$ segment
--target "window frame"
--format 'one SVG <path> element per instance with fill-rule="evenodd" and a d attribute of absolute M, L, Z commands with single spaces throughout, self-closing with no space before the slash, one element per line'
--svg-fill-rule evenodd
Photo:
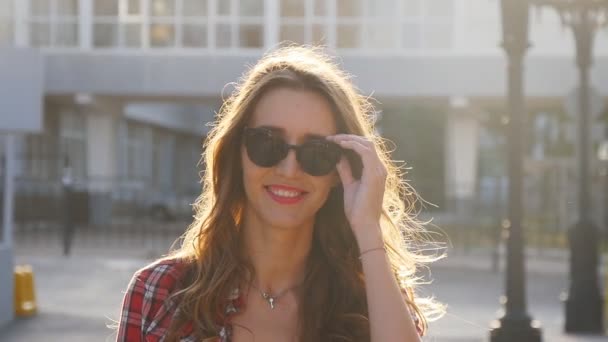
<path fill-rule="evenodd" d="M 29 35 L 28 40 L 30 46 L 46 48 L 48 47 L 59 48 L 76 48 L 80 46 L 79 15 L 80 1 L 75 1 L 75 15 L 64 15 L 58 13 L 58 0 L 44 0 L 48 5 L 48 13 L 42 14 L 33 14 L 30 7 L 26 17 L 26 24 L 28 28 Z M 58 32 L 59 25 L 74 25 L 74 41 L 70 44 L 58 44 Z M 47 25 L 48 29 L 47 36 L 48 41 L 43 44 L 34 44 L 32 39 L 33 35 L 32 26 L 36 24 Z"/>

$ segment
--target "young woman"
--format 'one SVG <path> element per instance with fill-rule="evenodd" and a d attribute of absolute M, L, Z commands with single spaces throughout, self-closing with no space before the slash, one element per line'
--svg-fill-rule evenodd
<path fill-rule="evenodd" d="M 425 259 L 413 251 L 415 238 L 422 229 L 413 216 L 411 208 L 415 194 L 400 178 L 399 169 L 389 160 L 389 154 L 372 129 L 372 107 L 366 98 L 358 94 L 346 74 L 316 48 L 289 47 L 277 50 L 265 56 L 245 76 L 222 108 L 206 143 L 204 158 L 206 165 L 202 193 L 195 205 L 195 219 L 184 236 L 179 249 L 137 272 L 130 283 L 124 299 L 117 341 L 374 341 L 419 341 L 426 328 L 425 311 L 438 306 L 431 303 L 422 308 L 414 292 L 416 267 Z"/>

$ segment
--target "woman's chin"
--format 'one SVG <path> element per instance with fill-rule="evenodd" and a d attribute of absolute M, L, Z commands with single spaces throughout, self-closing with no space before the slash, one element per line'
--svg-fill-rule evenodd
<path fill-rule="evenodd" d="M 275 229 L 285 231 L 299 231 L 315 226 L 311 223 L 315 221 L 297 220 L 292 219 L 294 218 L 278 217 L 273 217 L 266 220 L 267 224 Z"/>

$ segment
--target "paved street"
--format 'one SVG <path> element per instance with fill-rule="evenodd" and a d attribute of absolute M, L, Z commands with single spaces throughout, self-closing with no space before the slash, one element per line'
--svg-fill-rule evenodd
<path fill-rule="evenodd" d="M 132 273 L 150 260 L 133 252 L 127 257 L 117 257 L 110 251 L 87 257 L 86 251 L 76 249 L 73 257 L 67 258 L 60 256 L 58 251 L 45 256 L 39 253 L 18 254 L 16 258 L 18 263 L 31 263 L 34 269 L 39 309 L 39 314 L 32 318 L 19 320 L 0 330 L 0 340 L 8 342 L 57 341 L 111 341 L 115 335 L 107 326 L 117 319 L 122 293 Z M 502 273 L 494 273 L 489 269 L 490 261 L 475 255 L 454 255 L 433 267 L 434 284 L 427 287 L 427 291 L 443 302 L 448 303 L 448 314 L 441 320 L 431 324 L 430 333 L 424 341 L 467 342 L 483 341 L 487 339 L 489 323 L 496 315 L 500 307 L 498 300 L 503 288 Z M 560 329 L 563 325 L 563 309 L 559 299 L 560 294 L 566 287 L 567 281 L 566 268 L 562 259 L 535 258 L 529 265 L 529 310 L 534 318 L 540 320 L 543 328 L 544 341 L 552 342 L 597 341 L 608 341 L 606 337 L 563 336 Z"/>
<path fill-rule="evenodd" d="M 487 270 L 469 269 L 447 265 L 436 267 L 433 273 L 435 281 L 428 290 L 441 301 L 448 304 L 447 315 L 440 320 L 431 324 L 430 333 L 426 341 L 486 341 L 489 334 L 489 324 L 491 319 L 499 316 L 500 305 L 498 299 L 503 293 L 504 286 L 501 272 L 497 274 Z M 533 318 L 540 321 L 543 331 L 544 341 L 555 342 L 584 341 L 608 341 L 608 338 L 588 338 L 565 336 L 561 333 L 564 319 L 563 306 L 560 302 L 560 295 L 567 286 L 567 276 L 563 274 L 535 272 L 529 275 L 528 288 L 528 304 L 529 312 Z"/>

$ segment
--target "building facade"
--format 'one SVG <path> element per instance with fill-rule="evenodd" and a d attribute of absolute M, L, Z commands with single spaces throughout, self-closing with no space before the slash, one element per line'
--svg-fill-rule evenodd
<path fill-rule="evenodd" d="M 27 82 L 33 69 L 42 69 L 43 81 L 37 99 L 43 108 L 43 132 L 22 135 L 16 140 L 17 172 L 24 185 L 54 184 L 67 176 L 91 196 L 91 221 L 106 222 L 112 213 L 111 202 L 144 201 L 146 211 L 162 203 L 161 215 L 197 192 L 200 150 L 209 122 L 230 89 L 229 85 L 263 54 L 285 42 L 324 45 L 354 77 L 361 91 L 376 98 L 379 112 L 377 128 L 395 144 L 394 158 L 410 167 L 408 177 L 426 200 L 439 205 L 438 214 L 459 216 L 491 209 L 505 200 L 504 131 L 506 80 L 506 60 L 500 46 L 500 0 L 0 0 L 0 62 L 15 61 L 11 68 Z M 545 186 L 552 195 L 529 201 L 559 209 L 561 225 L 573 221 L 572 188 L 574 119 L 568 117 L 564 99 L 576 88 L 578 80 L 572 34 L 561 26 L 559 17 L 549 9 L 535 9 L 531 14 L 530 39 L 532 44 L 525 61 L 525 85 L 530 132 L 521 132 L 530 149 L 526 167 L 533 177 L 551 179 Z M 605 107 L 608 90 L 608 33 L 602 30 L 595 39 L 595 62 L 590 75 L 597 103 Z M 10 120 L 20 113 L 6 112 L 6 99 L 0 98 L 0 120 Z M 594 120 L 595 137 L 601 138 L 605 126 Z M 10 87 L 9 81 L 0 74 L 0 87 Z M 557 203 L 546 204 L 542 198 L 557 198 Z M 473 202 L 491 204 L 486 207 L 469 205 Z M 601 181 L 601 175 L 593 173 L 596 181 Z"/>
<path fill-rule="evenodd" d="M 505 144 L 498 134 L 505 113 L 506 63 L 501 47 L 499 0 L 0 0 L 0 52 L 42 55 L 45 83 L 39 100 L 44 104 L 44 133 L 22 137 L 18 149 L 25 160 L 21 164 L 21 172 L 36 177 L 58 178 L 64 171 L 66 155 L 74 178 L 85 180 L 87 189 L 103 198 L 127 189 L 149 189 L 156 194 L 193 192 L 199 170 L 194 167 L 208 123 L 230 89 L 227 85 L 265 52 L 285 42 L 325 45 L 339 60 L 363 93 L 373 95 L 382 114 L 377 127 L 396 144 L 395 159 L 403 160 L 410 169 L 410 177 L 424 198 L 454 212 L 470 199 L 494 195 L 504 184 L 504 159 L 496 158 L 497 148 Z M 564 111 L 564 99 L 576 87 L 578 78 L 574 58 L 574 43 L 569 31 L 561 26 L 559 16 L 549 9 L 534 9 L 531 14 L 530 40 L 532 44 L 526 59 L 525 88 L 531 123 L 540 112 L 554 122 Z M 604 105 L 608 91 L 608 33 L 602 30 L 595 39 L 595 63 L 591 73 L 592 84 Z M 571 135 L 572 127 L 563 128 L 565 138 Z M 528 140 L 534 141 L 534 128 Z M 26 61 L 20 67 L 28 71 Z"/>

